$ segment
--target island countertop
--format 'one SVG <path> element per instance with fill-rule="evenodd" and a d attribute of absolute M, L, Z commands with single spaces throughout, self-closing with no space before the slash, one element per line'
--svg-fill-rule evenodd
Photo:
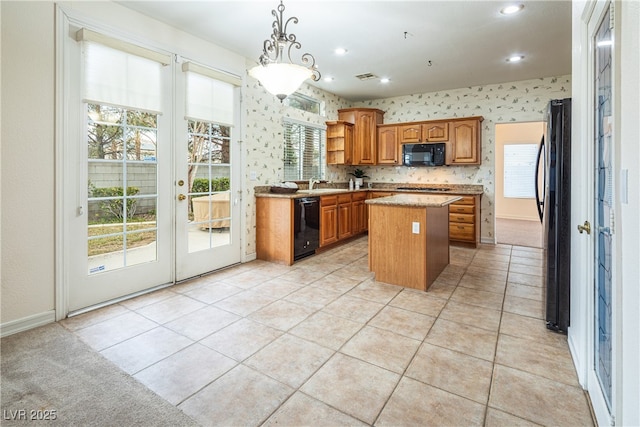
<path fill-rule="evenodd" d="M 365 204 L 376 205 L 402 206 L 411 207 L 443 207 L 461 199 L 462 197 L 458 196 L 423 194 L 412 194 L 398 194 L 391 196 L 384 197 L 366 200 Z"/>

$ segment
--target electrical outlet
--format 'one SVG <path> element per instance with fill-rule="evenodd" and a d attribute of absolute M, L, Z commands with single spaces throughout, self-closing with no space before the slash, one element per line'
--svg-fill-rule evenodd
<path fill-rule="evenodd" d="M 257 179 L 257 175 L 256 171 L 250 171 L 250 181 L 256 181 Z"/>
<path fill-rule="evenodd" d="M 418 222 L 413 222 L 412 225 L 412 233 L 415 234 L 420 234 L 420 223 Z"/>

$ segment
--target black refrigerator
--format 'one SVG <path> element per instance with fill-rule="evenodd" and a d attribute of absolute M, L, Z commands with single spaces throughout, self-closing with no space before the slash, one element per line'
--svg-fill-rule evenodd
<path fill-rule="evenodd" d="M 538 212 L 544 228 L 544 249 L 545 301 L 546 323 L 548 329 L 566 334 L 570 319 L 570 263 L 571 197 L 571 98 L 550 100 L 545 116 L 546 128 L 538 152 L 535 187 Z M 538 182 L 544 182 L 541 190 Z"/>

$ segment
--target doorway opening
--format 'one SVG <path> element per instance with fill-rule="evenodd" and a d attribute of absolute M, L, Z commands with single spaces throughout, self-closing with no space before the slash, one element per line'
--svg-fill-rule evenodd
<path fill-rule="evenodd" d="M 535 179 L 536 157 L 539 143 L 544 132 L 545 122 L 534 122 L 497 124 L 495 129 L 496 141 L 496 190 L 495 205 L 496 227 L 496 240 L 498 244 L 505 244 L 538 248 L 543 248 L 543 227 L 538 216 L 535 194 Z M 539 176 L 541 185 L 542 176 Z"/>

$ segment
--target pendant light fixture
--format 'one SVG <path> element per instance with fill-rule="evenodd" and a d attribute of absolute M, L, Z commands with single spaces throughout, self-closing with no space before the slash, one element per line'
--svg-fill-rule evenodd
<path fill-rule="evenodd" d="M 301 56 L 302 65 L 294 64 L 291 58 L 292 49 L 301 49 L 301 44 L 296 39 L 295 34 L 286 34 L 289 22 L 298 23 L 298 17 L 291 17 L 284 22 L 283 14 L 285 7 L 281 1 L 277 9 L 271 11 L 276 20 L 272 23 L 273 32 L 270 38 L 264 41 L 263 52 L 259 59 L 260 64 L 249 70 L 249 74 L 258 80 L 266 90 L 279 98 L 282 102 L 287 96 L 296 91 L 303 82 L 309 78 L 315 81 L 319 81 L 320 73 L 317 69 L 314 57 L 307 52 Z"/>

